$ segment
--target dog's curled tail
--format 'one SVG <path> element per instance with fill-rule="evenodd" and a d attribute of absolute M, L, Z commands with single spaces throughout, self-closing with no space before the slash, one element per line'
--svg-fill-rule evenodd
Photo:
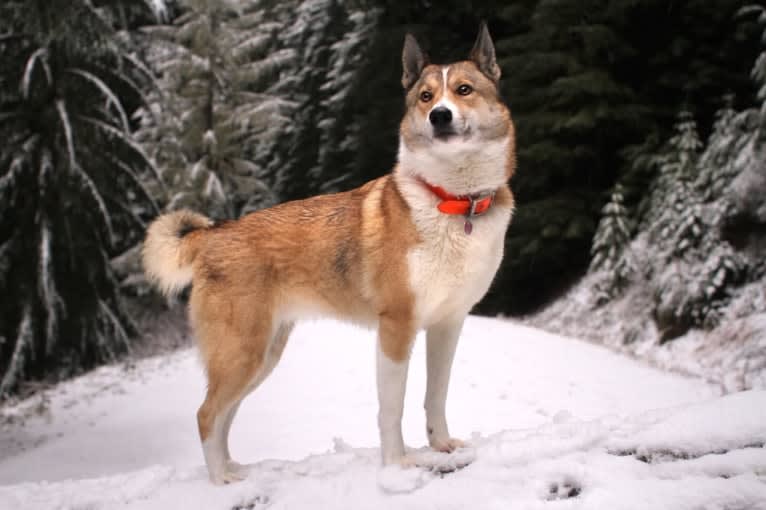
<path fill-rule="evenodd" d="M 213 226 L 213 221 L 203 215 L 187 210 L 180 210 L 159 216 L 148 228 L 142 251 L 143 266 L 149 281 L 156 285 L 166 296 L 171 296 L 181 290 L 192 282 L 193 273 L 192 264 L 197 252 L 197 243 L 193 242 L 197 235 L 188 235 L 200 229 L 206 229 Z"/>

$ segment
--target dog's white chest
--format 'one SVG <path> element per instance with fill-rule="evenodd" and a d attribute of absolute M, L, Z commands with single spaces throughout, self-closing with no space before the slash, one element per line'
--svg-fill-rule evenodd
<path fill-rule="evenodd" d="M 510 210 L 497 209 L 473 220 L 472 233 L 466 234 L 463 217 L 446 215 L 436 212 L 415 219 L 422 241 L 408 253 L 408 261 L 411 287 L 415 296 L 416 316 L 420 327 L 426 328 L 448 317 L 467 313 L 484 295 L 489 287 L 502 259 L 505 233 L 510 217 Z"/>

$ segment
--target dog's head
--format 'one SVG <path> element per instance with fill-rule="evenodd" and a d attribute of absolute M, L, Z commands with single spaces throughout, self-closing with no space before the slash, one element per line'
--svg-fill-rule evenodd
<path fill-rule="evenodd" d="M 401 138 L 400 163 L 415 167 L 420 176 L 436 184 L 451 186 L 454 193 L 476 191 L 465 187 L 494 188 L 507 182 L 514 170 L 514 132 L 509 110 L 500 99 L 498 84 L 501 72 L 496 60 L 494 46 L 486 25 L 482 23 L 476 42 L 467 60 L 444 65 L 429 64 L 428 59 L 412 35 L 406 35 L 402 57 L 403 67 L 402 84 L 406 92 L 406 111 L 400 127 Z"/>

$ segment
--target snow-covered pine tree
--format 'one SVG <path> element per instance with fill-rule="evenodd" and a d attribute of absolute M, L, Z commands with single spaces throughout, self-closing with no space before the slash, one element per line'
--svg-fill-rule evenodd
<path fill-rule="evenodd" d="M 731 295 L 734 287 L 741 282 L 746 266 L 741 256 L 735 252 L 728 242 L 720 242 L 715 245 L 699 267 L 690 283 L 688 295 L 684 305 L 689 310 L 685 311 L 691 318 L 695 326 L 711 329 L 717 325 L 720 319 L 721 310 Z"/>
<path fill-rule="evenodd" d="M 344 22 L 342 9 L 338 0 L 301 0 L 296 3 L 293 21 L 280 33 L 280 45 L 294 52 L 296 58 L 290 69 L 275 86 L 274 90 L 279 94 L 293 98 L 293 107 L 288 115 L 292 119 L 283 136 L 274 146 L 268 162 L 276 189 L 281 197 L 287 199 L 304 198 L 316 191 L 321 172 L 318 163 L 319 140 L 321 136 L 321 129 L 318 122 L 322 107 L 318 91 L 325 79 L 333 42 L 341 37 Z"/>
<path fill-rule="evenodd" d="M 356 146 L 358 124 L 354 105 L 349 102 L 349 94 L 358 84 L 359 62 L 374 32 L 380 11 L 366 8 L 348 0 L 299 0 L 292 2 L 293 10 L 286 27 L 279 36 L 281 49 L 292 52 L 294 59 L 290 67 L 271 89 L 277 95 L 292 100 L 284 113 L 291 121 L 284 125 L 280 135 L 263 159 L 269 175 L 274 176 L 274 187 L 282 199 L 302 198 L 319 192 L 337 191 L 353 171 L 349 163 Z"/>
<path fill-rule="evenodd" d="M 683 174 L 671 183 L 666 195 L 664 203 L 660 203 L 661 211 L 656 220 L 650 227 L 650 232 L 653 242 L 657 243 L 658 251 L 666 257 L 682 256 L 691 248 L 699 245 L 705 231 L 702 196 L 689 177 Z"/>
<path fill-rule="evenodd" d="M 675 135 L 671 138 L 662 154 L 656 158 L 658 174 L 649 194 L 648 203 L 643 209 L 645 211 L 644 224 L 648 227 L 653 242 L 662 244 L 663 252 L 670 254 L 676 254 L 684 251 L 688 244 L 695 243 L 701 233 L 699 229 L 699 197 L 692 184 L 697 176 L 697 163 L 702 146 L 693 116 L 686 110 L 681 110 L 675 128 Z"/>
<path fill-rule="evenodd" d="M 160 74 L 160 91 L 152 105 L 141 115 L 142 127 L 138 135 L 154 157 L 168 187 L 167 208 L 189 207 L 200 209 L 214 216 L 232 217 L 274 203 L 276 198 L 264 183 L 262 170 L 254 162 L 252 152 L 258 144 L 258 137 L 271 129 L 275 116 L 279 115 L 278 104 L 271 95 L 264 93 L 269 77 L 276 72 L 285 55 L 270 55 L 269 50 L 279 28 L 265 20 L 263 7 L 256 1 L 212 0 L 183 0 L 179 2 L 182 13 L 170 26 L 157 26 L 147 30 L 155 39 L 156 46 L 150 52 L 151 63 Z"/>
<path fill-rule="evenodd" d="M 656 222 L 663 211 L 661 205 L 667 201 L 667 196 L 671 189 L 680 178 L 691 179 L 696 175 L 695 167 L 702 144 L 699 138 L 696 123 L 692 115 L 688 110 L 682 109 L 679 113 L 674 128 L 674 134 L 658 154 L 645 158 L 648 166 L 656 168 L 656 176 L 651 185 L 649 192 L 640 205 L 642 229 Z"/>
<path fill-rule="evenodd" d="M 710 242 L 707 246 L 708 250 L 704 257 L 699 253 L 695 261 L 682 261 L 676 260 L 665 266 L 652 281 L 655 299 L 654 316 L 662 335 L 661 340 L 671 339 L 694 327 L 710 329 L 718 325 L 722 311 L 735 291 L 737 285 L 742 283 L 747 268 L 744 259 L 726 242 Z"/>
<path fill-rule="evenodd" d="M 759 263 L 750 253 L 737 250 L 730 242 L 727 225 L 753 216 L 753 208 L 759 209 L 756 188 L 766 179 L 747 177 L 763 158 L 757 142 L 758 127 L 752 122 L 753 109 L 738 113 L 725 106 L 719 113 L 707 147 L 697 160 L 696 167 L 682 165 L 682 159 L 667 153 L 662 156 L 670 165 L 664 175 L 676 174 L 680 177 L 671 184 L 663 202 L 657 203 L 662 212 L 647 228 L 655 253 L 662 256 L 648 259 L 653 266 L 650 284 L 654 290 L 655 300 L 654 316 L 664 337 L 672 338 L 692 327 L 709 328 L 716 326 L 721 312 L 742 283 L 757 276 Z M 697 141 L 689 124 L 680 130 L 668 146 L 686 154 L 685 161 L 695 160 Z M 745 219 L 748 226 L 751 222 L 766 221 L 765 217 Z M 663 255 L 668 262 L 662 263 Z"/>
<path fill-rule="evenodd" d="M 111 9 L 115 4 L 78 0 L 62 3 L 7 0 L 0 5 L 0 55 L 0 136 L 4 140 L 0 148 L 0 296 L 0 336 L 6 340 L 0 344 L 0 396 L 16 389 L 23 380 L 72 373 L 114 357 L 128 348 L 132 324 L 120 301 L 119 289 L 109 266 L 109 258 L 137 241 L 145 223 L 135 210 L 152 210 L 152 203 L 141 177 L 154 169 L 131 135 L 129 116 L 148 79 L 144 65 L 135 57 L 134 50 L 118 30 L 120 17 Z M 133 2 L 133 7 L 148 8 L 144 2 Z M 157 0 L 152 4 L 161 8 L 163 2 Z"/>
<path fill-rule="evenodd" d="M 723 99 L 723 107 L 716 112 L 714 125 L 705 150 L 699 162 L 699 175 L 695 185 L 707 202 L 720 197 L 738 171 L 735 163 L 736 155 L 742 151 L 742 142 L 747 139 L 742 136 L 743 125 L 741 121 L 733 107 L 734 96 L 728 93 Z"/>
<path fill-rule="evenodd" d="M 318 165 L 314 176 L 318 182 L 318 191 L 324 193 L 340 191 L 352 179 L 355 172 L 353 155 L 359 148 L 360 114 L 350 100 L 350 93 L 359 86 L 358 72 L 367 47 L 372 37 L 382 11 L 378 8 L 346 8 L 348 21 L 340 39 L 332 44 L 325 81 L 320 87 L 322 109 L 318 125 L 321 131 L 319 144 Z"/>
<path fill-rule="evenodd" d="M 654 255 L 643 262 L 650 267 L 645 273 L 651 275 L 650 283 L 655 299 L 654 316 L 664 339 L 674 337 L 692 327 L 700 326 L 705 323 L 707 315 L 717 306 L 706 300 L 706 293 L 694 291 L 696 283 L 705 278 L 711 271 L 701 271 L 700 266 L 714 247 L 720 246 L 721 240 L 711 228 L 711 215 L 707 214 L 700 187 L 696 185 L 700 178 L 701 161 L 705 158 L 700 156 L 701 143 L 697 134 L 696 122 L 688 111 L 682 111 L 679 115 L 674 135 L 669 141 L 665 150 L 658 158 L 659 172 L 650 197 L 653 201 L 647 219 L 646 228 Z"/>
<path fill-rule="evenodd" d="M 610 270 L 614 268 L 630 239 L 630 221 L 628 217 L 626 208 L 624 208 L 622 187 L 618 184 L 614 187 L 610 201 L 602 208 L 602 217 L 598 225 L 591 250 L 592 257 L 590 270 Z"/>
<path fill-rule="evenodd" d="M 622 186 L 618 183 L 614 188 L 610 200 L 602 210 L 602 217 L 598 225 L 591 250 L 592 257 L 589 272 L 601 271 L 604 277 L 598 281 L 596 292 L 596 304 L 602 304 L 613 298 L 628 282 L 634 270 L 634 263 L 630 254 L 626 252 L 631 238 L 631 225 L 624 203 Z"/>
<path fill-rule="evenodd" d="M 637 166 L 648 160 L 657 166 L 665 162 L 664 172 L 655 172 L 650 188 L 653 194 L 642 203 L 648 211 L 639 213 L 642 220 L 630 245 L 641 277 L 633 278 L 625 291 L 606 306 L 594 309 L 591 304 L 600 297 L 598 272 L 588 275 L 569 296 L 539 315 L 537 323 L 572 334 L 588 334 L 611 345 L 634 344 L 626 348 L 637 354 L 656 352 L 657 342 L 671 341 L 695 329 L 699 330 L 687 336 L 690 345 L 699 345 L 692 355 L 710 366 L 721 363 L 720 375 L 755 364 L 755 369 L 742 377 L 742 387 L 757 386 L 762 375 L 763 342 L 766 332 L 765 313 L 766 263 L 763 256 L 766 243 L 766 209 L 763 198 L 766 194 L 766 126 L 763 122 L 766 106 L 766 51 L 762 51 L 751 73 L 762 93 L 757 106 L 736 112 L 727 103 L 718 113 L 713 131 L 704 150 L 696 157 L 697 140 L 689 123 L 684 130 L 678 125 L 674 136 L 675 152 L 669 151 L 670 142 L 660 152 L 647 143 Z M 682 145 L 687 148 L 687 162 L 697 158 L 697 169 L 688 167 L 690 186 L 672 190 L 673 179 L 682 166 L 677 153 Z M 668 229 L 665 236 L 659 236 L 660 228 L 655 223 L 665 211 L 679 216 L 675 229 Z M 741 12 L 758 14 L 766 29 L 766 12 L 761 5 Z M 689 353 L 685 349 L 680 361 L 687 362 Z M 692 195 L 682 193 L 688 189 L 695 191 Z M 689 143 L 678 144 L 685 137 Z M 671 203 L 682 206 L 674 209 Z M 766 31 L 762 40 L 766 44 Z"/>
<path fill-rule="evenodd" d="M 760 136 L 762 141 L 766 138 L 766 48 L 764 48 L 757 58 L 752 70 L 751 74 L 758 87 L 758 91 L 757 96 L 762 102 L 760 110 L 761 130 Z M 766 42 L 766 9 L 764 6 L 755 4 L 742 9 L 741 14 L 754 13 L 758 15 L 758 19 L 764 30 L 761 39 L 762 42 Z"/>

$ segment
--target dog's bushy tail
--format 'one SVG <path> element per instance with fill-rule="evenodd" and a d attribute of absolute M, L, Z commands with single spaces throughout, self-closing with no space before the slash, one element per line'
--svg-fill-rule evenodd
<path fill-rule="evenodd" d="M 156 285 L 167 297 L 173 295 L 191 283 L 193 275 L 192 264 L 197 252 L 197 244 L 195 238 L 200 237 L 194 232 L 214 226 L 212 220 L 200 214 L 187 210 L 180 210 L 159 216 L 148 228 L 142 251 L 143 266 L 149 281 Z"/>

